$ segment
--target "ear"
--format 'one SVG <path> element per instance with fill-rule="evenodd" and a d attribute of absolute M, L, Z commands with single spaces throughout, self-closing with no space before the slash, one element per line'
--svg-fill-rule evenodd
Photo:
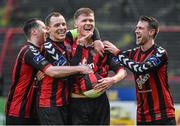
<path fill-rule="evenodd" d="M 47 26 L 46 27 L 47 32 L 49 32 L 50 28 L 51 27 Z"/>
<path fill-rule="evenodd" d="M 37 31 L 37 30 L 33 28 L 31 31 L 31 36 L 35 35 Z"/>
<path fill-rule="evenodd" d="M 152 37 L 155 33 L 155 29 L 151 29 L 149 32 L 149 33 Z"/>

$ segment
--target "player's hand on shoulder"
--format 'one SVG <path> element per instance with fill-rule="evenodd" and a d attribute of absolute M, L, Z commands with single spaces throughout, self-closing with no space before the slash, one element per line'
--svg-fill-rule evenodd
<path fill-rule="evenodd" d="M 110 52 L 115 55 L 120 52 L 120 51 L 115 45 L 110 42 L 106 40 L 103 42 L 105 49 L 106 50 Z"/>

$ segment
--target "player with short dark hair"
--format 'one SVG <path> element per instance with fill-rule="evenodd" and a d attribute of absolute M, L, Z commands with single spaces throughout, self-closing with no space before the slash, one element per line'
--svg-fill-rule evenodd
<path fill-rule="evenodd" d="M 39 121 L 36 114 L 36 110 L 35 107 L 36 103 L 37 87 L 35 79 L 36 79 L 36 75 L 38 71 L 39 70 L 43 72 L 47 75 L 53 77 L 63 77 L 68 76 L 75 73 L 90 73 L 91 71 L 88 66 L 52 66 L 41 54 L 39 50 L 40 46 L 44 43 L 44 37 L 46 33 L 46 26 L 41 20 L 34 18 L 25 22 L 24 28 L 24 32 L 27 37 L 27 41 L 26 43 L 21 49 L 17 57 L 14 67 L 12 77 L 12 82 L 8 96 L 6 106 L 6 124 L 9 125 L 20 125 L 39 124 Z"/>
<path fill-rule="evenodd" d="M 71 97 L 70 108 L 71 120 L 73 125 L 109 125 L 110 123 L 110 108 L 108 99 L 105 91 L 115 83 L 121 80 L 126 76 L 126 72 L 123 68 L 117 61 L 113 55 L 107 52 L 103 54 L 103 57 L 96 53 L 93 47 L 93 41 L 91 37 L 95 26 L 94 13 L 90 8 L 81 8 L 76 11 L 74 15 L 75 21 L 74 25 L 78 32 L 78 38 L 73 42 L 72 51 L 72 57 L 71 63 L 72 65 L 87 64 L 93 69 L 94 73 L 81 76 L 76 75 L 73 81 L 73 87 Z M 94 90 L 94 86 L 99 82 L 105 86 L 101 88 L 99 92 Z M 107 78 L 109 70 L 113 70 L 117 74 Z"/>
<path fill-rule="evenodd" d="M 37 108 L 40 121 L 41 125 L 64 125 L 68 123 L 67 121 L 68 113 L 69 94 L 70 90 L 70 82 L 68 77 L 58 78 L 53 78 L 48 76 L 44 76 L 44 78 L 39 82 L 41 82 L 40 86 L 40 90 L 38 94 L 38 103 Z M 45 22 L 46 23 L 48 36 L 45 42 L 42 47 L 42 53 L 45 58 L 52 64 L 55 66 L 69 66 L 70 52 L 69 48 L 71 48 L 69 44 L 65 38 L 67 30 L 67 27 L 66 22 L 63 16 L 58 12 L 52 12 L 46 17 Z"/>
<path fill-rule="evenodd" d="M 136 87 L 137 105 L 137 125 L 176 125 L 175 116 L 175 112 L 174 103 L 171 95 L 169 86 L 168 81 L 168 74 L 167 70 L 168 64 L 168 58 L 166 50 L 160 46 L 155 43 L 155 38 L 159 31 L 159 22 L 155 18 L 147 16 L 141 16 L 137 24 L 135 29 L 136 39 L 136 43 L 138 47 L 124 51 L 120 51 L 115 46 L 110 43 L 104 43 L 107 50 L 115 54 L 120 53 L 117 55 L 121 65 L 126 67 L 134 73 Z"/>
<path fill-rule="evenodd" d="M 48 125 L 63 125 L 68 124 L 68 108 L 69 100 L 70 88 L 72 79 L 71 77 L 61 78 L 54 78 L 46 76 L 42 79 L 41 84 L 40 91 L 38 97 L 38 113 L 40 120 L 41 124 Z M 67 27 L 66 22 L 62 14 L 58 12 L 52 12 L 46 17 L 45 21 L 47 26 L 48 36 L 47 40 L 46 41 L 43 45 L 42 52 L 46 59 L 55 66 L 69 66 L 71 61 L 71 51 L 72 51 L 71 47 L 73 40 L 77 35 L 77 31 L 78 30 L 70 30 L 76 33 L 74 37 L 69 31 L 66 35 L 67 29 Z M 93 34 L 95 35 L 93 39 L 98 35 Z"/>

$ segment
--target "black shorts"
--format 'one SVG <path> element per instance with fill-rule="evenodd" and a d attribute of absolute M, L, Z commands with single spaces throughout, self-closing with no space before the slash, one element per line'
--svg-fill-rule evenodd
<path fill-rule="evenodd" d="M 106 93 L 103 94 L 97 98 L 72 98 L 70 101 L 70 118 L 71 124 L 76 125 L 109 125 L 110 123 L 110 108 L 109 101 L 107 97 Z"/>
<path fill-rule="evenodd" d="M 40 124 L 38 119 L 36 118 L 24 118 L 20 117 L 8 116 L 6 114 L 6 125 L 39 125 Z"/>
<path fill-rule="evenodd" d="M 37 108 L 37 110 L 40 122 L 43 125 L 64 125 L 68 123 L 68 106 L 62 106 L 60 107 L 52 107 L 44 108 L 46 107 Z"/>
<path fill-rule="evenodd" d="M 171 117 L 173 118 L 163 118 L 163 119 L 150 122 L 137 122 L 137 125 L 176 125 L 176 121 L 175 117 Z"/>

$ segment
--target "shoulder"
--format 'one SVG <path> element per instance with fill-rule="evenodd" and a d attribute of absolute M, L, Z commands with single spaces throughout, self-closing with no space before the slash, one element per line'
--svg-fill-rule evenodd
<path fill-rule="evenodd" d="M 47 41 L 43 44 L 43 48 L 48 49 L 52 47 L 52 45 L 51 41 Z"/>
<path fill-rule="evenodd" d="M 155 46 L 157 51 L 160 52 L 166 52 L 166 49 L 161 46 L 157 45 Z"/>
<path fill-rule="evenodd" d="M 156 52 L 156 56 L 158 56 L 158 57 L 163 55 L 167 55 L 167 53 L 166 49 L 161 46 L 157 45 L 155 45 Z"/>
<path fill-rule="evenodd" d="M 29 45 L 30 52 L 31 51 L 34 53 L 40 53 L 38 49 L 35 47 L 31 45 Z"/>
<path fill-rule="evenodd" d="M 28 45 L 28 49 L 25 55 L 25 56 L 27 59 L 31 57 L 31 58 L 35 56 L 39 56 L 40 55 L 40 51 L 34 46 L 32 45 Z"/>
<path fill-rule="evenodd" d="M 77 29 L 74 29 L 67 31 L 66 36 L 66 38 L 69 38 L 73 40 L 77 40 L 76 39 L 78 35 Z"/>

